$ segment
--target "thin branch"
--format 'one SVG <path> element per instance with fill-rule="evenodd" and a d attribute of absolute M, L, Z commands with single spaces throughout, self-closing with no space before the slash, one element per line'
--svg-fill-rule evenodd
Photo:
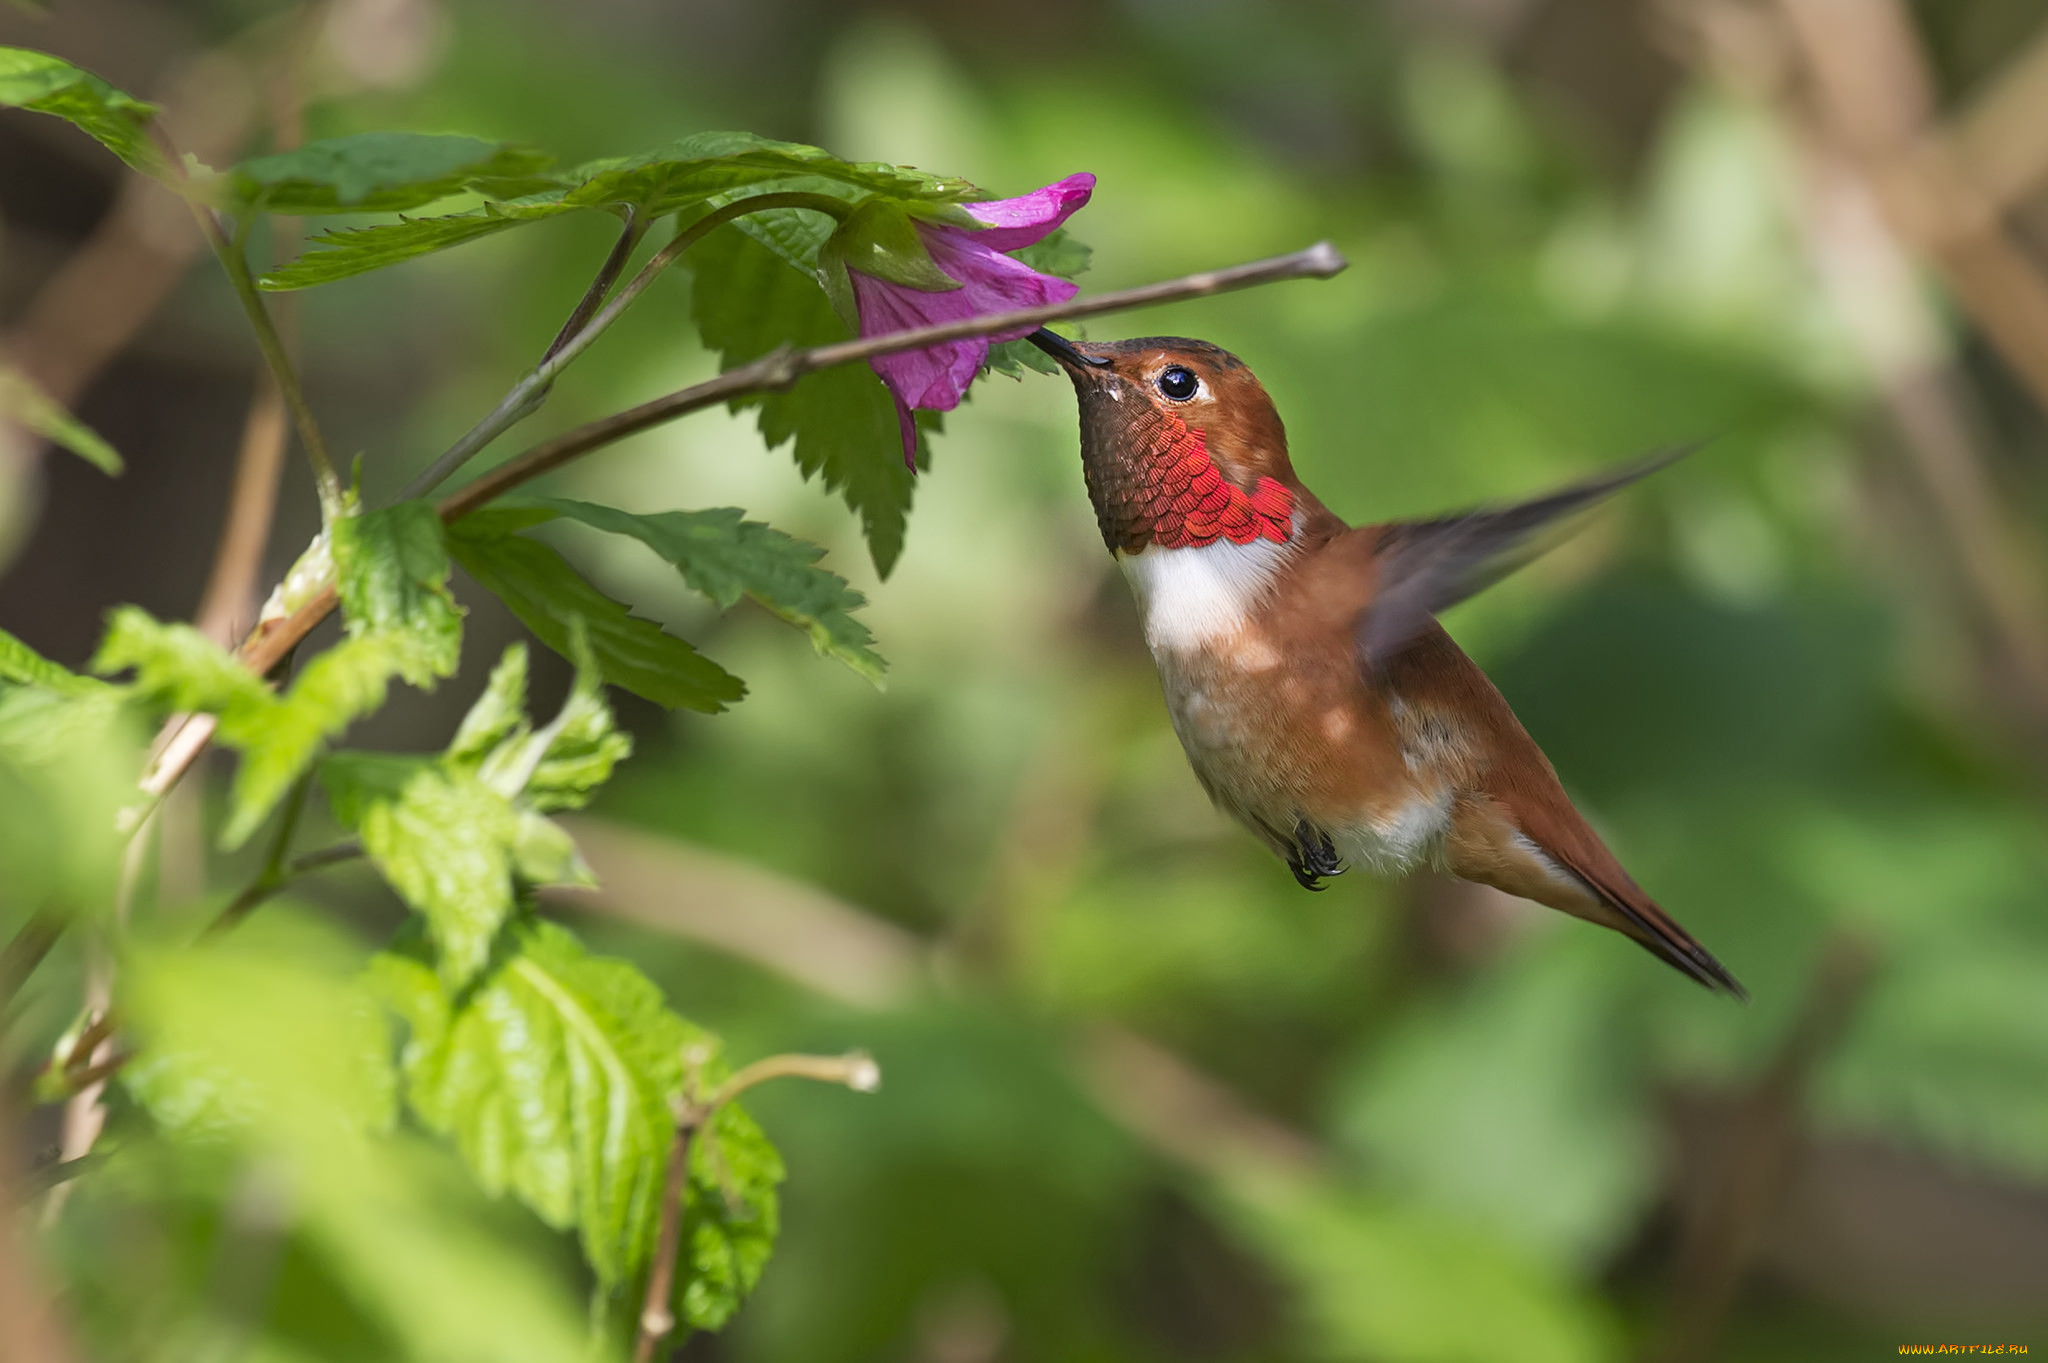
<path fill-rule="evenodd" d="M 704 382 L 581 426 L 531 449 L 468 484 L 439 504 L 444 521 L 458 519 L 515 487 L 604 446 L 686 414 L 756 392 L 784 389 L 811 372 L 887 354 L 1004 331 L 1027 330 L 1051 321 L 1084 317 L 1213 294 L 1294 278 L 1334 276 L 1346 266 L 1344 259 L 1327 241 L 1289 255 L 1131 289 L 793 351 L 785 347 Z"/>
<path fill-rule="evenodd" d="M 844 201 L 813 193 L 793 192 L 750 196 L 719 207 L 677 233 L 609 302 L 604 304 L 577 333 L 559 336 L 539 365 L 513 386 L 495 409 L 409 483 L 400 494 L 402 500 L 420 496 L 438 486 L 499 435 L 540 408 L 555 378 L 600 337 L 675 260 L 717 226 L 743 215 L 775 208 L 806 209 L 834 214 L 844 212 Z"/>
<path fill-rule="evenodd" d="M 1288 255 L 1140 287 L 1073 299 L 1066 303 L 1019 310 L 794 351 L 786 347 L 705 382 L 576 429 L 533 448 L 462 488 L 437 507 L 444 522 L 460 519 L 506 491 L 603 446 L 697 410 L 753 393 L 785 388 L 804 374 L 837 365 L 955 340 L 1143 306 L 1211 295 L 1288 279 L 1332 277 L 1347 267 L 1344 257 L 1327 241 Z M 333 611 L 339 599 L 331 583 L 283 620 L 271 622 L 245 640 L 237 655 L 257 675 L 266 674 Z M 157 797 L 170 789 L 202 751 L 212 732 L 210 716 L 195 716 L 163 749 L 144 781 L 145 792 Z"/>

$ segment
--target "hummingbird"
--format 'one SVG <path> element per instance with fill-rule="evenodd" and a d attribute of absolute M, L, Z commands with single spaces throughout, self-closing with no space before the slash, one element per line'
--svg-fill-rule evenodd
<path fill-rule="evenodd" d="M 1203 340 L 1157 337 L 1102 343 L 1075 342 L 1042 328 L 1027 337 L 1069 375 L 1079 402 L 1081 460 L 1100 532 L 1133 590 L 1176 734 L 1207 795 L 1285 861 L 1307 890 L 1352 865 L 1394 876 L 1428 865 L 1621 932 L 1707 988 L 1747 998 L 1736 978 L 1638 886 L 1567 796 L 1553 767 L 1488 678 L 1437 622 L 1437 614 L 1498 580 L 1540 548 L 1541 532 L 1683 456 L 1685 449 L 1640 459 L 1531 500 L 1429 519 L 1352 527 L 1325 506 L 1296 476 L 1276 406 L 1250 369 L 1233 354 Z"/>

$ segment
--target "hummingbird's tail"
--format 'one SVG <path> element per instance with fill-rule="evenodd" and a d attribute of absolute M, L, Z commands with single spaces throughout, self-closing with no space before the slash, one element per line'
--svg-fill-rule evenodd
<path fill-rule="evenodd" d="M 1747 1002 L 1748 992 L 1710 952 L 1637 886 L 1610 856 L 1607 860 L 1619 879 L 1619 884 L 1596 878 L 1567 860 L 1559 859 L 1566 870 L 1583 883 L 1611 916 L 1596 919 L 1625 933 L 1658 957 L 1710 989 L 1726 993 Z"/>

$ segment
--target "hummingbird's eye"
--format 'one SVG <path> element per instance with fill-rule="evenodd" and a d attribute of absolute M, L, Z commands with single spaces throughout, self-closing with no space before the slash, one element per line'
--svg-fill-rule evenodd
<path fill-rule="evenodd" d="M 1199 390 L 1200 384 L 1196 375 L 1187 368 L 1176 365 L 1165 369 L 1157 376 L 1156 385 L 1161 393 L 1169 399 L 1177 402 L 1190 400 Z"/>

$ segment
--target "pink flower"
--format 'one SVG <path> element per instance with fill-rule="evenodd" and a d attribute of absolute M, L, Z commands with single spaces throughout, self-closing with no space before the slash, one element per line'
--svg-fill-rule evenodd
<path fill-rule="evenodd" d="M 879 278 L 856 268 L 848 269 L 863 337 L 1067 300 L 1078 291 L 1073 282 L 1039 273 L 1004 253 L 1040 242 L 1089 200 L 1096 181 L 1093 174 L 1081 173 L 1017 198 L 962 205 L 967 213 L 988 226 L 977 230 L 912 220 L 916 231 L 936 268 L 960 286 L 946 291 L 929 291 Z M 914 468 L 916 437 L 910 409 L 951 410 L 958 405 L 967 387 L 985 363 L 991 342 L 1021 338 L 1034 328 L 1025 328 L 872 358 L 870 364 L 893 394 L 898 411 L 907 464 Z"/>

